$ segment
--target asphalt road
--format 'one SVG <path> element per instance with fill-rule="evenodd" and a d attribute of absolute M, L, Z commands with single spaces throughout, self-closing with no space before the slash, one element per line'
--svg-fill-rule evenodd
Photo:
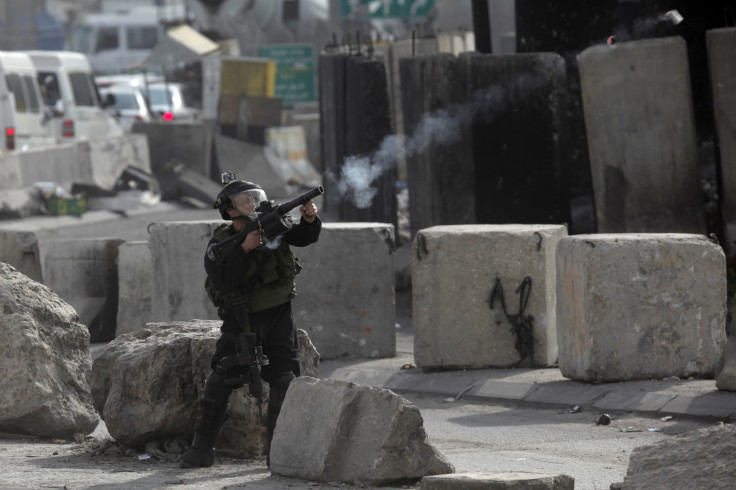
<path fill-rule="evenodd" d="M 702 420 L 673 420 L 665 422 L 658 419 L 615 414 L 611 425 L 599 426 L 594 423 L 598 413 L 579 412 L 574 413 L 556 408 L 535 408 L 507 405 L 472 403 L 461 400 L 450 402 L 437 396 L 411 395 L 406 397 L 419 407 L 430 442 L 455 466 L 456 472 L 497 472 L 520 471 L 538 473 L 567 474 L 574 477 L 576 490 L 608 489 L 612 483 L 623 481 L 632 450 L 638 446 L 651 444 L 680 433 L 710 425 Z M 97 439 L 81 444 L 57 441 L 25 440 L 0 438 L 0 488 L 103 488 L 107 489 L 164 488 L 214 489 L 221 488 L 302 489 L 329 488 L 354 489 L 371 487 L 342 484 L 327 484 L 270 475 L 263 460 L 220 460 L 210 469 L 180 470 L 177 462 L 163 462 L 133 454 L 92 454 L 106 433 L 103 425 L 93 434 Z M 419 488 L 419 484 L 403 483 L 380 488 Z"/>

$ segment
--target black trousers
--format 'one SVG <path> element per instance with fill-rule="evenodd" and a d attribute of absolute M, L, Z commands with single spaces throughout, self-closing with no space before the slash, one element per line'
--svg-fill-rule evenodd
<path fill-rule="evenodd" d="M 269 364 L 261 368 L 261 377 L 271 385 L 285 373 L 292 372 L 296 378 L 300 375 L 299 358 L 299 347 L 297 334 L 293 319 L 291 301 L 265 310 L 249 313 L 251 328 L 262 341 L 263 352 L 269 359 Z M 211 363 L 213 369 L 222 357 L 234 354 L 237 348 L 237 339 L 241 329 L 233 315 L 225 311 L 221 336 L 217 343 L 216 350 Z"/>

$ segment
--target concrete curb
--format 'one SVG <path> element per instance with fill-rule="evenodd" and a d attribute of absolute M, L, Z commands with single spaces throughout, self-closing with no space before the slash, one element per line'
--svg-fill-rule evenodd
<path fill-rule="evenodd" d="M 413 362 L 413 355 L 403 353 L 392 359 L 365 360 L 352 363 L 345 361 L 321 361 L 320 377 L 348 381 L 363 385 L 388 389 L 400 393 L 426 394 L 444 397 L 450 402 L 461 398 L 483 402 L 511 402 L 523 404 L 564 407 L 571 410 L 577 406 L 581 410 L 600 412 L 607 411 L 633 412 L 656 417 L 671 415 L 731 420 L 736 418 L 736 392 L 717 391 L 714 380 L 686 380 L 672 379 L 593 384 L 564 379 L 556 368 L 536 369 L 494 369 L 430 372 L 415 368 L 400 369 Z"/>

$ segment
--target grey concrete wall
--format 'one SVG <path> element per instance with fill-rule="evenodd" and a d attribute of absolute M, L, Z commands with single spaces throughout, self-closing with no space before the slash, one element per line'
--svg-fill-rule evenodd
<path fill-rule="evenodd" d="M 134 241 L 121 244 L 119 248 L 118 263 L 118 303 L 116 337 L 142 328 L 151 321 L 151 283 L 152 279 L 151 268 L 151 254 L 148 242 L 144 241 Z"/>
<path fill-rule="evenodd" d="M 149 226 L 149 242 L 151 254 L 151 289 L 156 292 L 151 304 L 151 317 L 150 322 L 187 321 L 194 319 L 218 319 L 216 310 L 208 298 L 204 289 L 205 278 L 204 259 L 207 244 L 215 227 L 223 221 L 201 221 L 179 222 L 178 221 L 153 223 Z"/>
<path fill-rule="evenodd" d="M 736 44 L 736 28 L 714 29 L 706 33 L 713 99 L 714 113 L 720 153 L 722 188 L 719 193 L 722 215 L 725 223 L 736 223 L 736 93 L 733 89 L 736 85 L 736 60 L 733 55 Z M 732 251 L 736 250 L 736 237 L 731 229 L 727 229 L 726 234 L 728 250 Z"/>
<path fill-rule="evenodd" d="M 672 37 L 590 47 L 582 52 L 578 58 L 598 228 L 598 232 L 671 232 L 704 233 L 706 229 L 704 204 L 700 191 L 696 142 L 686 46 L 683 39 Z"/>
<path fill-rule="evenodd" d="M 43 240 L 39 245 L 42 275 L 46 285 L 53 290 L 76 310 L 81 322 L 87 326 L 90 332 L 91 343 L 106 342 L 115 337 L 118 302 L 118 274 L 117 267 L 118 249 L 123 240 L 102 238 L 94 239 Z"/>
<path fill-rule="evenodd" d="M 720 246 L 701 235 L 675 234 L 598 234 L 566 237 L 560 240 L 557 252 L 557 325 L 560 371 L 568 378 L 584 381 L 608 382 L 669 377 L 713 377 L 721 359 L 726 340 L 726 267 L 724 254 Z"/>
<path fill-rule="evenodd" d="M 394 288 L 394 228 L 388 223 L 324 223 L 319 242 L 304 248 L 291 247 L 304 269 L 296 279 L 297 297 L 292 301 L 296 327 L 305 329 L 323 359 L 393 357 L 396 352 L 396 314 Z"/>
<path fill-rule="evenodd" d="M 475 223 L 475 191 L 472 144 L 469 126 L 460 131 L 456 138 L 447 138 L 454 130 L 451 116 L 441 111 L 459 106 L 468 100 L 465 75 L 457 67 L 457 58 L 451 54 L 439 54 L 432 56 L 420 56 L 402 59 L 400 65 L 402 84 L 402 107 L 405 132 L 413 148 L 408 150 L 406 156 L 408 175 L 410 226 L 412 237 L 421 229 L 436 225 Z M 433 114 L 433 119 L 424 119 Z"/>
<path fill-rule="evenodd" d="M 458 68 L 467 76 L 466 87 L 468 110 L 472 111 L 472 125 L 467 130 L 472 133 L 475 194 L 475 215 L 478 223 L 501 224 L 507 223 L 550 224 L 570 223 L 568 109 L 567 81 L 563 57 L 555 53 L 527 53 L 512 55 L 486 55 L 470 53 L 459 57 Z"/>
<path fill-rule="evenodd" d="M 512 324 L 504 313 L 499 299 L 495 300 L 492 310 L 489 301 L 497 279 L 501 280 L 508 315 L 532 315 L 534 359 L 526 358 L 520 365 L 553 366 L 557 360 L 557 335 L 555 273 L 555 252 L 558 241 L 567 235 L 566 227 L 559 225 L 456 225 L 432 227 L 418 231 L 413 243 L 412 277 L 414 343 L 414 357 L 418 367 L 453 369 L 516 366 L 522 359 L 515 347 L 517 338 L 511 330 Z M 527 276 L 532 280 L 528 300 L 522 311 L 520 295 L 515 292 Z"/>
<path fill-rule="evenodd" d="M 322 122 L 324 173 L 326 191 L 325 210 L 338 217 L 341 221 L 356 222 L 386 222 L 397 226 L 396 181 L 396 151 L 387 151 L 379 158 L 375 158 L 382 144 L 391 132 L 391 121 L 387 79 L 383 62 L 377 58 L 324 53 L 319 57 L 320 109 L 320 118 Z M 348 157 L 361 158 L 362 177 L 356 180 L 364 181 L 363 186 L 374 190 L 376 194 L 366 203 L 355 202 L 352 191 L 339 193 L 340 185 L 345 183 L 342 173 Z M 364 179 L 372 172 L 376 173 L 366 181 Z"/>

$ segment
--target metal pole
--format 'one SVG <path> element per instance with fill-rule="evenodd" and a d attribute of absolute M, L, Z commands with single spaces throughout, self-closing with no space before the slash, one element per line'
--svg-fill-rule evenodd
<path fill-rule="evenodd" d="M 476 51 L 487 54 L 492 53 L 490 18 L 488 0 L 472 0 L 473 27 L 475 35 L 475 41 Z"/>

